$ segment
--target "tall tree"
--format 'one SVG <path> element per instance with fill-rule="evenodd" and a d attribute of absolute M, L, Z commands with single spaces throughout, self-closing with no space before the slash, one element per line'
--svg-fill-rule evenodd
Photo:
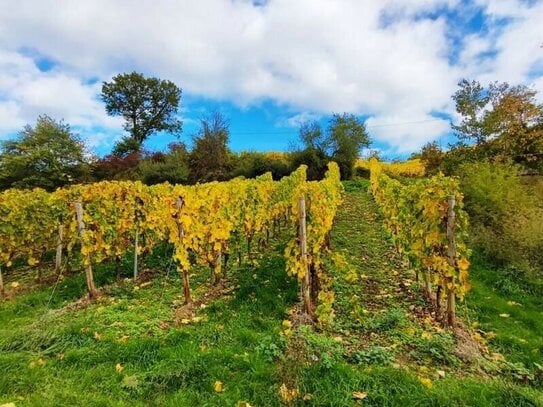
<path fill-rule="evenodd" d="M 489 136 L 481 119 L 484 109 L 487 105 L 490 99 L 487 92 L 478 81 L 461 80 L 458 84 L 459 88 L 452 97 L 456 105 L 456 111 L 463 117 L 460 123 L 452 126 L 458 139 L 462 142 L 473 141 L 477 144 L 483 144 Z"/>
<path fill-rule="evenodd" d="M 228 177 L 229 167 L 229 150 L 227 145 L 229 138 L 229 121 L 219 112 L 215 112 L 201 119 L 201 127 L 198 133 L 193 138 L 194 147 L 189 156 L 190 178 L 192 182 L 207 182 L 217 180 L 223 180 Z"/>
<path fill-rule="evenodd" d="M 436 141 L 432 141 L 434 142 L 429 142 L 422 147 L 419 159 L 420 158 L 424 165 L 426 172 L 430 174 L 436 173 L 443 161 L 444 157 L 444 153 Z"/>
<path fill-rule="evenodd" d="M 362 148 L 370 146 L 370 140 L 364 123 L 352 114 L 333 114 L 329 121 L 326 131 L 323 130 L 318 122 L 311 122 L 303 124 L 298 133 L 304 149 L 292 152 L 293 165 L 306 164 L 308 167 L 308 179 L 320 179 L 325 173 L 327 161 L 334 161 L 339 165 L 342 179 L 348 179 L 352 177 L 355 163 Z"/>
<path fill-rule="evenodd" d="M 173 184 L 179 184 L 186 183 L 189 174 L 188 161 L 188 153 L 184 143 L 170 143 L 169 150 L 165 153 L 155 153 L 150 156 L 143 159 L 139 164 L 139 170 L 142 180 L 145 184 L 150 185 L 166 182 Z"/>
<path fill-rule="evenodd" d="M 356 161 L 363 147 L 369 147 L 370 143 L 370 139 L 365 126 L 365 122 L 360 121 L 355 115 L 343 113 L 345 114 L 334 114 L 329 123 L 328 130 L 330 157 L 337 162 L 340 168 L 341 175 L 343 179 L 348 179 L 352 177 Z"/>
<path fill-rule="evenodd" d="M 527 167 L 543 169 L 543 105 L 536 102 L 536 91 L 525 86 L 511 86 L 506 83 L 491 83 L 487 88 L 483 88 L 477 81 L 468 82 L 464 80 L 459 84 L 460 88 L 453 97 L 456 102 L 457 111 L 462 117 L 460 124 L 452 126 L 460 141 L 474 141 L 479 150 L 485 155 L 510 159 Z"/>
<path fill-rule="evenodd" d="M 87 174 L 86 154 L 83 142 L 70 131 L 70 127 L 62 121 L 58 122 L 46 115 L 38 116 L 35 127 L 26 125 L 15 140 L 4 141 L 1 146 L 0 159 L 0 189 L 12 187 L 25 188 L 41 187 L 50 190 L 80 180 Z"/>
<path fill-rule="evenodd" d="M 328 163 L 330 159 L 328 152 L 329 140 L 327 135 L 323 130 L 317 121 L 302 123 L 299 130 L 299 136 L 304 148 L 301 150 L 293 151 L 291 155 L 292 165 L 294 169 L 304 163 L 307 167 L 307 177 L 311 180 L 318 180 L 322 179 L 326 171 Z"/>
<path fill-rule="evenodd" d="M 118 156 L 140 150 L 143 142 L 153 133 L 163 131 L 173 133 L 180 133 L 182 124 L 177 115 L 182 90 L 172 82 L 152 77 L 148 78 L 137 72 L 116 75 L 111 82 L 103 82 L 101 97 L 105 104 L 107 113 L 112 116 L 122 116 L 125 120 L 124 128 L 130 135 L 119 142 L 114 151 Z"/>

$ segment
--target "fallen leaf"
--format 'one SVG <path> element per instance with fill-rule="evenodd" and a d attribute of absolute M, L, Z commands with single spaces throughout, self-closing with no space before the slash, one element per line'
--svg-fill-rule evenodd
<path fill-rule="evenodd" d="M 437 373 L 439 377 L 444 378 L 446 374 L 445 371 L 441 370 L 437 370 L 436 373 Z"/>
<path fill-rule="evenodd" d="M 422 385 L 428 388 L 432 388 L 433 384 L 431 379 L 423 377 L 419 377 L 419 380 Z"/>
<path fill-rule="evenodd" d="M 18 284 L 20 283 L 15 281 L 10 284 L 12 288 L 16 288 L 19 287 L 20 284 Z"/>
<path fill-rule="evenodd" d="M 102 339 L 102 335 L 97 332 L 94 332 L 94 339 L 98 341 L 100 341 Z"/>
<path fill-rule="evenodd" d="M 119 363 L 117 363 L 115 367 L 116 372 L 118 373 L 123 372 L 121 371 L 125 368 Z"/>
<path fill-rule="evenodd" d="M 506 313 L 503 313 L 498 315 L 501 317 L 504 318 L 509 318 L 510 316 L 510 315 Z"/>
<path fill-rule="evenodd" d="M 298 397 L 298 388 L 290 389 L 283 383 L 280 388 L 279 391 L 280 396 L 285 403 L 289 403 L 291 402 Z"/>
<path fill-rule="evenodd" d="M 0 405 L 0 407 L 16 407 L 15 403 L 11 402 L 10 402 L 8 403 L 7 403 Z"/>
<path fill-rule="evenodd" d="M 428 340 L 432 338 L 432 334 L 428 332 L 424 331 L 421 335 L 422 338 L 424 339 L 428 339 Z"/>
<path fill-rule="evenodd" d="M 222 382 L 217 380 L 214 384 L 214 391 L 218 393 L 220 393 L 224 391 L 223 383 Z"/>
<path fill-rule="evenodd" d="M 413 336 L 415 333 L 415 329 L 411 327 L 409 327 L 404 330 L 406 334 L 411 335 L 409 336 Z"/>
<path fill-rule="evenodd" d="M 361 392 L 355 391 L 357 392 L 353 392 L 352 395 L 353 399 L 360 400 L 361 400 L 365 399 L 368 395 L 368 393 L 366 392 Z"/>
<path fill-rule="evenodd" d="M 497 352 L 493 352 L 490 356 L 492 357 L 490 358 L 496 361 L 505 361 L 505 357 L 501 354 Z"/>

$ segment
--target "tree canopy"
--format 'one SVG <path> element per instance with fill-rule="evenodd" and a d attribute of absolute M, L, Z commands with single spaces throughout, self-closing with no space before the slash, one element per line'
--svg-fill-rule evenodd
<path fill-rule="evenodd" d="M 215 112 L 201 119 L 201 127 L 198 133 L 194 136 L 193 141 L 194 145 L 189 157 L 190 169 L 190 179 L 194 182 L 204 182 L 227 179 L 229 171 L 229 150 L 227 145 L 229 138 L 229 121 L 219 112 Z"/>
<path fill-rule="evenodd" d="M 53 190 L 58 187 L 80 180 L 85 174 L 87 169 L 84 144 L 77 136 L 72 133 L 69 126 L 62 121 L 58 122 L 46 115 L 38 116 L 35 126 L 26 125 L 20 133 L 17 139 L 2 142 L 0 156 L 0 189 L 12 187 L 25 188 L 41 187 L 49 190 Z"/>
<path fill-rule="evenodd" d="M 370 146 L 370 140 L 364 123 L 354 115 L 345 113 L 341 114 L 332 114 L 325 132 L 318 122 L 305 123 L 300 127 L 299 136 L 304 148 L 293 153 L 295 164 L 306 164 L 308 168 L 308 178 L 313 179 L 319 179 L 323 176 L 328 161 L 333 160 L 339 165 L 342 179 L 348 179 L 352 177 L 355 163 L 362 148 Z"/>
<path fill-rule="evenodd" d="M 452 126 L 460 142 L 474 142 L 483 155 L 507 158 L 529 167 L 539 167 L 543 158 L 543 105 L 536 102 L 536 91 L 523 85 L 512 86 L 507 83 L 491 83 L 486 89 L 476 81 L 462 80 L 459 84 L 460 89 L 453 95 L 457 111 L 462 118 L 460 123 Z"/>
<path fill-rule="evenodd" d="M 107 113 L 112 116 L 122 116 L 125 121 L 124 128 L 130 135 L 119 142 L 114 151 L 118 156 L 140 150 L 142 143 L 153 133 L 162 131 L 172 133 L 177 133 L 181 131 L 182 122 L 177 118 L 177 114 L 182 91 L 173 82 L 152 77 L 148 78 L 137 72 L 116 75 L 111 82 L 103 82 L 101 97 L 105 104 Z"/>

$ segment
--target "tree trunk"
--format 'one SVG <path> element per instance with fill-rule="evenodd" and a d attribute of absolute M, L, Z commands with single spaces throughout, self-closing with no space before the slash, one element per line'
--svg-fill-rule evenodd
<path fill-rule="evenodd" d="M 190 304 L 193 302 L 192 301 L 189 278 L 189 272 L 183 268 L 182 272 L 183 280 L 183 288 L 185 304 Z"/>

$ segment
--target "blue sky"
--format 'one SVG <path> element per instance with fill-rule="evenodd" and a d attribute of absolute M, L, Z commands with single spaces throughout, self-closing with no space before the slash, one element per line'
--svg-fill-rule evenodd
<path fill-rule="evenodd" d="M 319 120 L 324 126 L 332 113 L 351 112 L 366 121 L 374 148 L 389 158 L 406 157 L 427 142 L 436 140 L 445 147 L 451 140 L 450 121 L 457 121 L 451 96 L 461 78 L 477 79 L 485 84 L 495 80 L 532 86 L 543 95 L 543 1 L 509 0 L 367 0 L 274 0 L 255 2 L 247 0 L 158 1 L 130 3 L 120 0 L 97 0 L 92 2 L 4 0 L 0 23 L 0 139 L 13 138 L 25 124 L 35 122 L 37 115 L 45 113 L 69 123 L 97 155 L 106 155 L 123 133 L 121 119 L 108 117 L 99 96 L 102 81 L 108 81 L 117 73 L 135 71 L 173 81 L 183 89 L 180 116 L 184 123 L 181 140 L 187 142 L 197 130 L 199 117 L 214 110 L 221 111 L 230 121 L 232 150 L 287 150 L 297 139 L 297 128 L 305 120 Z M 145 145 L 150 150 L 164 149 L 175 137 L 160 134 L 152 137 Z"/>

